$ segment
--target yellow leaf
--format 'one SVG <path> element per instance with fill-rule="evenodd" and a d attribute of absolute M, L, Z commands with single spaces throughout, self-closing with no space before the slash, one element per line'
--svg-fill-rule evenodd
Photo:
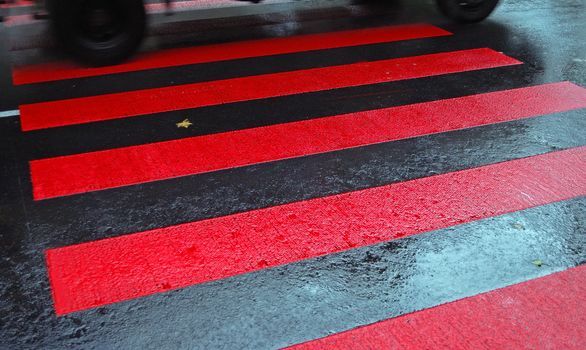
<path fill-rule="evenodd" d="M 176 123 L 176 126 L 179 128 L 188 128 L 192 125 L 193 125 L 187 118 L 182 121 L 178 123 Z"/>

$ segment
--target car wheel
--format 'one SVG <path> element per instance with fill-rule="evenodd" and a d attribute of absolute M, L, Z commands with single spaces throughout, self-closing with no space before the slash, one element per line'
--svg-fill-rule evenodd
<path fill-rule="evenodd" d="M 500 0 L 437 0 L 438 5 L 443 14 L 449 18 L 462 23 L 472 23 L 481 21 L 490 15 L 497 5 Z"/>
<path fill-rule="evenodd" d="M 145 10 L 142 0 L 51 0 L 48 5 L 52 21 L 54 31 L 60 44 L 77 59 L 84 63 L 96 66 L 109 65 L 121 62 L 130 56 L 138 49 L 144 35 L 146 20 Z"/>

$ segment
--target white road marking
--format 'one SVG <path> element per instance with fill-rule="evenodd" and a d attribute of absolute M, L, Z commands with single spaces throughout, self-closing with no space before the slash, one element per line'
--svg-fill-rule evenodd
<path fill-rule="evenodd" d="M 10 110 L 6 111 L 0 112 L 0 118 L 9 117 L 19 116 L 20 114 L 19 110 Z"/>

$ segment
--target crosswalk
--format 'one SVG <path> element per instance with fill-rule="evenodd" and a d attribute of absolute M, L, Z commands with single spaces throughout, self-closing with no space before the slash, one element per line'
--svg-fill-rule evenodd
<path fill-rule="evenodd" d="M 151 199 L 166 216 L 149 222 L 133 222 L 112 234 L 81 232 L 47 242 L 45 256 L 55 314 L 61 316 L 143 300 L 204 285 L 239 278 L 255 279 L 280 267 L 302 277 L 308 266 L 320 269 L 324 259 L 336 259 L 382 245 L 415 245 L 399 253 L 389 247 L 388 256 L 407 257 L 439 239 L 451 240 L 470 232 L 480 237 L 485 223 L 506 221 L 512 213 L 528 213 L 562 205 L 581 207 L 586 195 L 586 140 L 578 138 L 556 147 L 527 138 L 526 144 L 509 149 L 512 142 L 529 129 L 580 128 L 586 106 L 586 89 L 570 82 L 559 81 L 441 97 L 389 106 L 368 106 L 316 116 L 289 116 L 294 107 L 275 110 L 264 126 L 246 122 L 238 128 L 194 135 L 174 133 L 169 139 L 108 146 L 29 159 L 31 198 L 38 210 L 57 211 L 67 207 L 73 222 L 76 211 L 101 205 L 115 216 L 142 210 L 148 212 Z M 492 49 L 481 47 L 286 71 L 21 104 L 20 125 L 23 133 L 52 135 L 105 126 L 113 128 L 118 123 L 138 124 L 144 118 L 166 118 L 167 111 L 187 115 L 214 112 L 204 108 L 266 101 L 304 95 L 311 99 L 316 93 L 349 88 L 367 88 L 381 84 L 413 84 L 431 79 L 471 74 L 490 76 L 495 69 L 521 69 L 524 62 Z M 516 312 L 532 315 L 533 301 L 548 296 L 540 290 L 560 280 L 582 280 L 586 276 L 578 255 L 548 269 L 509 271 L 506 278 L 489 277 L 486 285 L 436 298 L 431 296 L 415 306 L 408 303 L 400 312 L 366 318 L 347 314 L 349 322 L 288 335 L 268 347 L 299 344 L 298 348 L 364 348 L 428 346 L 432 340 L 450 347 L 463 341 L 445 336 L 445 327 L 459 330 L 469 348 L 475 348 L 475 335 L 483 334 L 481 321 L 491 322 L 492 329 L 504 329 L 509 324 L 496 315 L 507 315 L 502 300 L 520 300 L 525 303 L 510 307 Z M 198 64 L 331 49 L 423 39 L 431 42 L 442 36 L 457 41 L 458 35 L 425 23 L 354 30 L 160 51 L 118 66 L 86 69 L 62 62 L 13 68 L 14 84 L 24 86 L 95 77 L 151 71 L 171 67 L 188 70 Z M 559 307 L 573 309 L 581 289 L 562 285 L 552 293 L 574 296 Z M 465 318 L 474 325 L 438 325 L 445 319 Z M 507 236 L 493 245 L 505 252 L 513 238 Z M 312 306 L 300 301 L 284 301 L 283 308 Z M 431 330 L 430 339 L 412 337 L 423 328 Z M 561 341 L 556 345 L 578 349 L 582 344 Z M 467 309 L 480 310 L 491 307 L 498 311 L 467 314 Z M 175 307 L 188 307 L 189 298 L 179 298 Z M 464 249 L 481 249 L 484 237 Z M 528 339 L 540 332 L 539 326 L 522 335 Z M 357 101 L 371 99 L 367 91 Z M 466 261 L 451 264 L 466 269 Z M 492 134 L 489 145 L 481 135 Z M 344 174 L 329 181 L 335 171 Z M 415 96 L 419 90 L 400 92 Z M 351 294 L 342 301 L 353 304 Z M 398 267 L 410 268 L 404 260 Z M 403 286 L 420 292 L 418 286 Z M 76 224 L 67 222 L 68 231 Z"/>
<path fill-rule="evenodd" d="M 552 202 L 586 195 L 586 174 L 583 170 L 586 147 L 504 163 L 353 192 L 202 221 L 46 251 L 57 314 L 62 314 L 213 280 L 278 265 L 387 241 Z M 525 182 L 529 182 L 535 187 L 524 189 Z"/>

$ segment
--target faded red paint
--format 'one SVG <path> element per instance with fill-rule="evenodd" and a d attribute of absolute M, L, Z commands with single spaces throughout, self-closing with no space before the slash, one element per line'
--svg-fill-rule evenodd
<path fill-rule="evenodd" d="M 38 200 L 159 180 L 319 153 L 476 126 L 513 120 L 579 108 L 586 108 L 586 90 L 570 83 L 558 83 L 396 107 L 230 132 L 81 154 L 31 161 L 30 165 L 34 199 Z"/>
<path fill-rule="evenodd" d="M 325 33 L 266 39 L 184 48 L 172 49 L 143 54 L 128 62 L 113 66 L 93 68 L 81 67 L 71 62 L 55 62 L 17 67 L 13 68 L 13 83 L 18 85 L 119 73 L 193 64 L 291 53 L 371 44 L 451 35 L 451 33 L 435 26 L 424 24 L 414 24 L 412 25 L 390 26 Z M 164 6 L 164 4 L 150 4 L 146 6 Z"/>
<path fill-rule="evenodd" d="M 60 315 L 72 312 L 237 275 L 279 265 L 387 241 L 549 203 L 586 195 L 586 146 L 577 148 L 369 189 L 273 207 L 81 244 L 46 250 L 46 257 L 56 313 Z"/>
<path fill-rule="evenodd" d="M 520 64 L 521 62 L 490 49 L 484 48 L 377 61 L 254 76 L 143 90 L 32 104 L 21 105 L 21 126 L 24 131 L 115 119 L 160 112 L 178 110 L 236 102 L 348 87 L 410 79 L 438 75 Z"/>
<path fill-rule="evenodd" d="M 383 321 L 287 348 L 293 350 L 335 349 L 340 350 L 395 349 L 409 350 L 430 349 L 553 349 L 582 350 L 586 348 L 586 304 L 584 300 L 586 293 L 586 266 L 581 266 L 555 274 L 414 313 Z"/>

